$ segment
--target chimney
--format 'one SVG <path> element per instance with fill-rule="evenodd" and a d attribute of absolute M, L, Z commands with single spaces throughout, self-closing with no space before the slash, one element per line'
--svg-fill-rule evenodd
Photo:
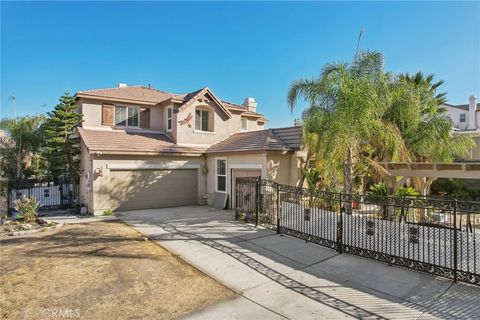
<path fill-rule="evenodd" d="M 256 112 L 256 108 L 257 104 L 254 98 L 248 97 L 250 98 L 245 98 L 244 101 L 243 106 L 245 106 L 246 107 L 248 111 L 252 112 Z"/>
<path fill-rule="evenodd" d="M 473 95 L 472 94 L 469 98 L 468 120 L 468 124 L 467 129 L 470 130 L 475 130 L 477 129 L 476 122 L 476 97 Z"/>
<path fill-rule="evenodd" d="M 123 88 L 127 87 L 127 84 L 125 83 L 119 83 L 118 86 L 118 88 Z"/>

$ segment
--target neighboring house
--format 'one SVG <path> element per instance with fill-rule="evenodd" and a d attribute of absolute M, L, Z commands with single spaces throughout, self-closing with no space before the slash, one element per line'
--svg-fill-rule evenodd
<path fill-rule="evenodd" d="M 462 160 L 476 161 L 480 161 L 480 103 L 476 103 L 476 97 L 472 95 L 469 98 L 469 104 L 463 105 L 457 105 L 445 104 L 442 106 L 446 109 L 449 116 L 452 120 L 456 129 L 455 130 L 455 134 L 466 134 L 471 135 L 476 143 L 476 147 L 472 149 L 471 153 L 469 157 Z"/>
<path fill-rule="evenodd" d="M 117 88 L 81 91 L 75 95 L 84 120 L 79 130 L 82 142 L 80 200 L 87 208 L 89 213 L 100 214 L 108 210 L 131 210 L 173 206 L 211 203 L 216 192 L 229 194 L 229 207 L 235 207 L 235 177 L 260 176 L 286 184 L 296 185 L 300 177 L 301 151 L 301 128 L 264 129 L 265 117 L 256 111 L 256 101 L 252 98 L 246 98 L 243 106 L 221 100 L 208 88 L 185 94 L 172 94 L 145 86 L 128 86 L 121 83 Z"/>
<path fill-rule="evenodd" d="M 479 130 L 480 126 L 480 103 L 476 103 L 476 97 L 472 95 L 469 98 L 469 104 L 458 105 L 444 104 L 443 106 L 446 110 L 453 122 L 455 127 L 459 130 Z"/>

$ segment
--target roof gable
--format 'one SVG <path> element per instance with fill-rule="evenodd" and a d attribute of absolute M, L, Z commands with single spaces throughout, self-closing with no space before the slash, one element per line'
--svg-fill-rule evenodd
<path fill-rule="evenodd" d="M 202 89 L 189 94 L 188 94 L 184 97 L 185 103 L 180 106 L 179 109 L 183 109 L 191 105 L 201 98 L 208 95 L 223 112 L 230 118 L 233 117 L 231 113 L 225 106 L 213 93 L 208 87 L 206 87 Z"/>

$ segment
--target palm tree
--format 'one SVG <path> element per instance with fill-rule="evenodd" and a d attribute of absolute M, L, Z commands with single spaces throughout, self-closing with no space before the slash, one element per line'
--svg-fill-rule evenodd
<path fill-rule="evenodd" d="M 402 137 L 402 142 L 405 147 L 405 160 L 412 162 L 452 162 L 458 157 L 467 156 L 474 144 L 472 138 L 465 135 L 455 135 L 453 131 L 453 124 L 442 106 L 446 101 L 446 94 L 437 92 L 443 81 L 433 82 L 434 76 L 430 75 L 426 76 L 419 72 L 414 75 L 404 74 L 399 75 L 391 87 L 392 95 L 392 101 L 383 116 L 384 121 L 388 121 L 397 127 Z M 428 183 L 422 179 L 413 179 L 414 185 L 426 195 Z M 384 161 L 389 161 L 389 155 L 384 155 Z"/>
<path fill-rule="evenodd" d="M 0 121 L 0 128 L 5 132 L 5 136 L 1 139 L 0 147 L 4 158 L 3 161 L 10 162 L 14 169 L 13 173 L 16 179 L 23 179 L 23 174 L 25 162 L 32 157 L 33 153 L 39 149 L 43 141 L 41 126 L 45 120 L 44 116 L 38 115 L 40 116 L 29 116 L 19 117 L 15 119 L 11 118 L 5 118 Z"/>
<path fill-rule="evenodd" d="M 383 114 L 390 101 L 389 87 L 393 77 L 383 71 L 383 56 L 377 52 L 360 52 L 353 63 L 332 63 L 325 66 L 319 78 L 308 80 L 298 80 L 291 85 L 288 95 L 288 105 L 293 110 L 299 97 L 303 97 L 311 106 L 304 114 L 304 129 L 308 134 L 304 140 L 307 149 L 324 161 L 323 165 L 333 173 L 340 163 L 342 168 L 344 192 L 353 193 L 353 171 L 355 163 L 361 158 L 364 147 L 370 141 L 381 137 L 390 154 L 396 155 L 400 151 L 395 141 L 401 138 L 398 131 L 382 119 Z M 311 139 L 310 135 L 315 135 L 317 139 Z"/>

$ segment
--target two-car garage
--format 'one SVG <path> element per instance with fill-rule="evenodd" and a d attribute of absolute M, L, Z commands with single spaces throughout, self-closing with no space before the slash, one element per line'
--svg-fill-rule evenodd
<path fill-rule="evenodd" d="M 193 205 L 198 203 L 198 171 L 197 169 L 143 170 L 111 170 L 109 177 L 110 181 L 109 186 L 111 209 L 117 211 L 124 211 L 155 208 L 188 205 Z"/>

